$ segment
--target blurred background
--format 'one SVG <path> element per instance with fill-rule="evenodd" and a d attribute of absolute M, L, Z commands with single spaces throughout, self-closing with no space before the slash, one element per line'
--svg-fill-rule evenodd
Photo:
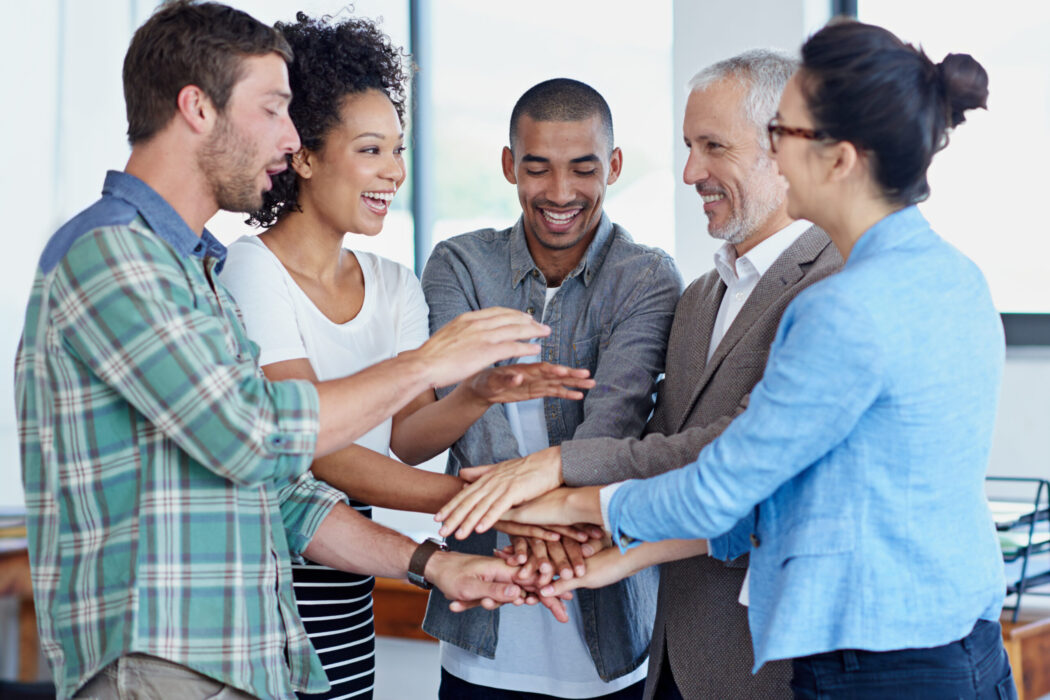
<path fill-rule="evenodd" d="M 297 9 L 312 15 L 350 13 L 380 19 L 382 28 L 418 62 L 406 153 L 413 184 L 399 193 L 382 235 L 369 239 L 348 235 L 347 246 L 374 251 L 419 270 L 435 241 L 476 228 L 510 226 L 520 213 L 514 188 L 503 179 L 499 160 L 511 108 L 519 95 L 536 82 L 561 75 L 592 84 L 611 103 L 617 142 L 624 152 L 623 176 L 608 191 L 607 212 L 639 241 L 674 254 L 687 282 L 708 269 L 716 246 L 708 237 L 696 192 L 680 183 L 685 154 L 680 130 L 688 79 L 703 66 L 748 48 L 767 46 L 796 52 L 802 41 L 835 14 L 844 12 L 886 27 L 922 47 L 937 62 L 949 51 L 972 53 L 990 73 L 989 111 L 976 113 L 935 160 L 931 173 L 932 199 L 921 206 L 936 230 L 975 260 L 989 279 L 997 306 L 1004 315 L 1011 340 L 991 469 L 992 473 L 1047 476 L 1050 437 L 1050 236 L 1041 205 L 1050 184 L 1050 4 L 1044 0 L 1002 0 L 992 6 L 976 0 L 691 0 L 531 0 L 525 3 L 464 0 L 339 0 L 233 0 L 229 2 L 268 23 L 293 19 Z M 0 205 L 6 234 L 0 259 L 0 430 L 0 514 L 23 507 L 13 403 L 13 360 L 36 260 L 51 232 L 98 197 L 106 169 L 122 169 L 128 155 L 120 69 L 130 36 L 155 8 L 156 0 L 3 0 L 0 42 L 4 80 L 0 127 L 10 158 L 0 173 Z M 251 232 L 238 215 L 219 213 L 208 227 L 226 243 Z M 376 518 L 417 536 L 433 528 L 429 517 L 379 512 Z M 441 469 L 445 460 L 437 458 L 427 468 Z"/>

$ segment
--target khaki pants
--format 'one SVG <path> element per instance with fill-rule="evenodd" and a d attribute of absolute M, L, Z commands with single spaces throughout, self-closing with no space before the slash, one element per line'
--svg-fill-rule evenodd
<path fill-rule="evenodd" d="M 124 655 L 107 666 L 84 685 L 74 696 L 75 700 L 166 700 L 172 698 L 203 700 L 252 700 L 254 696 L 183 666 L 153 656 L 141 654 Z"/>

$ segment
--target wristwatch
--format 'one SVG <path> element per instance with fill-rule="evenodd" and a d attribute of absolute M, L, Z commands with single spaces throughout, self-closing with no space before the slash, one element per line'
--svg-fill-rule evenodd
<path fill-rule="evenodd" d="M 442 541 L 435 538 L 428 538 L 417 547 L 410 559 L 407 574 L 407 580 L 412 584 L 426 590 L 432 589 L 432 584 L 424 578 L 424 571 L 427 563 L 433 554 L 438 551 L 448 551 L 448 546 Z"/>

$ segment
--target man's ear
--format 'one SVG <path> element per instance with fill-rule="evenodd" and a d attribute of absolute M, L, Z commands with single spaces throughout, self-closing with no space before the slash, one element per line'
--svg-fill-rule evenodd
<path fill-rule="evenodd" d="M 621 149 L 615 147 L 610 155 L 609 168 L 609 172 L 606 184 L 609 185 L 613 184 L 618 178 L 621 172 L 623 160 Z"/>
<path fill-rule="evenodd" d="M 210 132 L 217 118 L 218 114 L 211 100 L 201 88 L 191 84 L 183 87 L 178 93 L 176 102 L 177 108 L 177 113 L 194 133 L 202 134 Z"/>
<path fill-rule="evenodd" d="M 510 184 L 517 184 L 514 163 L 514 156 L 510 147 L 504 147 L 502 153 L 502 168 L 505 177 Z"/>
<path fill-rule="evenodd" d="M 310 179 L 312 176 L 312 163 L 313 153 L 304 147 L 301 147 L 296 153 L 291 156 L 291 166 L 299 177 L 303 179 Z"/>

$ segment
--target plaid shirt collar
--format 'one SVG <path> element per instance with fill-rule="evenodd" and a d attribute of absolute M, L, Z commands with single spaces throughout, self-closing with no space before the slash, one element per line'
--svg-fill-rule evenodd
<path fill-rule="evenodd" d="M 200 236 L 195 233 L 169 203 L 147 184 L 136 176 L 120 171 L 107 171 L 102 195 L 119 198 L 134 206 L 156 234 L 170 245 L 183 257 L 195 257 L 202 260 L 209 256 L 217 259 L 216 272 L 221 272 L 226 256 L 226 247 L 221 243 L 205 228 Z"/>

